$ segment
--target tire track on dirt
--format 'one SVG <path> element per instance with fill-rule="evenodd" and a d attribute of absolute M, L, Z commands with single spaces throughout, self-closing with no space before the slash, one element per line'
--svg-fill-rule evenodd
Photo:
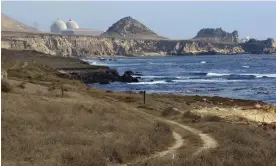
<path fill-rule="evenodd" d="M 215 148 L 218 147 L 218 142 L 211 136 L 209 134 L 203 133 L 201 131 L 186 125 L 179 123 L 175 121 L 155 116 L 152 115 L 145 112 L 139 111 L 134 111 L 132 112 L 138 113 L 145 116 L 151 120 L 155 119 L 169 124 L 177 126 L 187 131 L 189 131 L 194 134 L 199 136 L 203 143 L 203 144 L 199 149 L 191 155 L 195 156 L 199 155 L 199 154 Z M 183 142 L 184 142 L 183 138 L 178 133 L 174 132 L 173 133 L 173 134 L 175 141 L 174 145 L 170 147 L 166 150 L 159 152 L 149 156 L 142 159 L 138 159 L 131 162 L 124 164 L 119 165 L 122 166 L 126 166 L 132 164 L 137 164 L 140 162 L 146 161 L 146 160 L 158 157 L 162 157 L 168 154 L 170 154 L 175 155 L 176 151 L 183 146 Z"/>

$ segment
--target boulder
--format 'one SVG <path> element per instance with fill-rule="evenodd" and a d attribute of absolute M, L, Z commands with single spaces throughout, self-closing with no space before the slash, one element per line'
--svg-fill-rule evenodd
<path fill-rule="evenodd" d="M 124 72 L 131 75 L 134 75 L 141 76 L 143 75 L 139 72 L 127 71 Z"/>
<path fill-rule="evenodd" d="M 110 84 L 110 81 L 108 79 L 104 79 L 100 81 L 99 84 Z"/>
<path fill-rule="evenodd" d="M 132 71 L 125 71 L 125 74 L 134 75 L 134 72 Z"/>
<path fill-rule="evenodd" d="M 139 82 L 138 79 L 139 78 L 135 78 L 130 74 L 134 72 L 130 71 L 127 71 L 120 77 L 120 81 L 123 82 Z"/>
<path fill-rule="evenodd" d="M 3 70 L 2 68 L 1 73 L 1 79 L 7 79 L 7 75 L 8 75 L 6 71 L 7 70 Z"/>

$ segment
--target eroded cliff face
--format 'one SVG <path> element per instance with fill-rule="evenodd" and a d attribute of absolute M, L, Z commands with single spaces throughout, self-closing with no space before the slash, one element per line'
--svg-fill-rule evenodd
<path fill-rule="evenodd" d="M 178 55 L 211 54 L 235 54 L 244 53 L 243 49 L 240 45 L 236 44 L 217 44 L 205 42 L 185 40 L 178 41 L 174 40 L 133 40 L 97 37 L 79 36 L 73 36 L 47 35 L 43 34 L 37 35 L 30 35 L 32 34 L 24 35 L 2 35 L 2 40 L 1 47 L 6 49 L 27 50 L 33 50 L 41 52 L 52 55 L 65 56 L 87 56 L 120 55 Z"/>

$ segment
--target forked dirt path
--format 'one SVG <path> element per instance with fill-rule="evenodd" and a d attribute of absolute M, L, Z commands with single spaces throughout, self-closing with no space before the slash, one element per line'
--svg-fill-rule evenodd
<path fill-rule="evenodd" d="M 201 131 L 191 127 L 184 125 L 172 120 L 170 120 L 163 118 L 154 116 L 145 112 L 139 111 L 134 111 L 144 115 L 152 120 L 154 119 L 157 120 L 170 124 L 177 126 L 185 130 L 187 130 L 194 134 L 199 136 L 203 143 L 203 144 L 199 149 L 198 147 L 197 151 L 192 154 L 194 156 L 198 155 L 203 152 L 212 149 L 216 148 L 218 146 L 218 142 L 212 137 L 208 134 L 202 133 Z M 126 166 L 132 164 L 137 164 L 137 163 L 145 161 L 149 159 L 158 157 L 162 157 L 169 154 L 172 154 L 172 158 L 175 158 L 173 157 L 178 149 L 183 146 L 184 140 L 181 135 L 175 132 L 173 132 L 173 136 L 175 140 L 174 144 L 166 150 L 165 151 L 157 152 L 157 153 L 150 156 L 142 159 L 138 159 L 128 163 L 120 165 L 122 166 Z"/>
<path fill-rule="evenodd" d="M 175 132 L 172 133 L 175 140 L 174 144 L 166 150 L 164 151 L 158 152 L 147 157 L 141 159 L 137 159 L 125 164 L 121 164 L 120 166 L 125 166 L 133 164 L 137 164 L 137 163 L 141 162 L 154 158 L 161 157 L 171 154 L 172 156 L 174 155 L 176 150 L 183 146 L 184 142 L 184 140 L 183 140 L 181 135 Z"/>
<path fill-rule="evenodd" d="M 161 119 L 168 123 L 173 124 L 182 128 L 189 131 L 194 134 L 199 136 L 203 143 L 203 147 L 202 145 L 193 155 L 197 155 L 202 152 L 208 150 L 216 148 L 218 145 L 217 141 L 212 137 L 208 134 L 203 133 L 199 130 L 193 128 L 179 123 L 174 121 L 161 118 L 160 117 L 160 121 Z"/>

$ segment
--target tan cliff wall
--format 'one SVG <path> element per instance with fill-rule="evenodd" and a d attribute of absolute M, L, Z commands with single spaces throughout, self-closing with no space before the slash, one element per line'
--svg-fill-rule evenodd
<path fill-rule="evenodd" d="M 273 47 L 276 48 L 276 42 L 273 42 Z"/>
<path fill-rule="evenodd" d="M 201 54 L 233 54 L 244 53 L 244 51 L 240 45 L 236 44 L 217 44 L 205 42 L 184 40 L 180 41 L 170 40 L 129 40 L 109 38 L 92 37 L 84 36 L 67 36 L 44 34 L 28 34 L 24 35 L 2 35 L 2 39 L 1 48 L 9 49 L 24 50 L 33 50 L 53 55 L 66 56 L 82 56 L 123 55 L 178 55 Z"/>

